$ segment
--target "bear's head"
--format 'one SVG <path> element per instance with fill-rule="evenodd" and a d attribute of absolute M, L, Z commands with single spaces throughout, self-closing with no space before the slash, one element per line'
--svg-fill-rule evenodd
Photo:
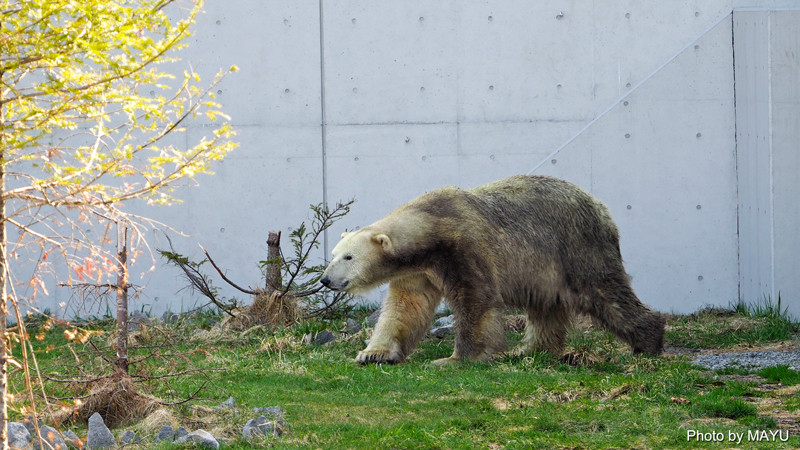
<path fill-rule="evenodd" d="M 342 290 L 352 293 L 363 293 L 387 281 L 393 271 L 387 265 L 388 260 L 387 256 L 392 254 L 393 250 L 392 240 L 388 235 L 367 228 L 357 231 L 343 233 L 340 242 L 332 249 L 332 259 L 324 272 L 320 282 L 327 287 L 335 291 Z"/>

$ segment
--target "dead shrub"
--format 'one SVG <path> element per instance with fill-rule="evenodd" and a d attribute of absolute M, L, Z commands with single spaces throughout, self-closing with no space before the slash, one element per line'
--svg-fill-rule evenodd
<path fill-rule="evenodd" d="M 92 414 L 99 413 L 103 418 L 106 425 L 110 428 L 139 421 L 158 408 L 159 402 L 153 397 L 139 393 L 131 377 L 121 371 L 117 371 L 112 375 L 87 384 L 88 394 L 77 401 L 72 408 L 63 409 L 53 414 L 53 420 L 57 423 L 72 422 L 86 422 Z"/>
<path fill-rule="evenodd" d="M 241 310 L 233 317 L 229 317 L 223 324 L 237 330 L 244 330 L 261 324 L 271 329 L 287 327 L 303 317 L 303 311 L 298 303 L 298 299 L 290 293 L 283 294 L 279 291 L 268 292 L 259 290 L 251 305 Z"/>

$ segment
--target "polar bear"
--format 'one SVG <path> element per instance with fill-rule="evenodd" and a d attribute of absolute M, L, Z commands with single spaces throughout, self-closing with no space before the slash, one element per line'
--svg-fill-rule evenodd
<path fill-rule="evenodd" d="M 446 187 L 431 191 L 395 209 L 384 218 L 355 232 L 345 232 L 332 252 L 332 258 L 320 281 L 330 289 L 362 293 L 388 282 L 389 291 L 370 342 L 355 358 L 360 363 L 380 362 L 401 363 L 411 353 L 430 326 L 436 308 L 444 297 L 455 316 L 456 339 L 452 356 L 435 362 L 448 363 L 463 360 L 487 361 L 507 347 L 502 319 L 506 307 L 525 310 L 528 319 L 520 351 L 541 350 L 561 356 L 573 314 L 585 313 L 632 347 L 634 353 L 658 354 L 662 353 L 665 319 L 642 304 L 633 291 L 621 257 L 618 231 L 606 206 L 578 187 L 565 181 L 545 176 L 514 176 L 468 190 Z"/>

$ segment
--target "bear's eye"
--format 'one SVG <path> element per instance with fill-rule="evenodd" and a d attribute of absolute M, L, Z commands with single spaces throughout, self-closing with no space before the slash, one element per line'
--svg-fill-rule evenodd
<path fill-rule="evenodd" d="M 345 255 L 343 259 L 346 260 L 352 260 L 352 255 Z"/>

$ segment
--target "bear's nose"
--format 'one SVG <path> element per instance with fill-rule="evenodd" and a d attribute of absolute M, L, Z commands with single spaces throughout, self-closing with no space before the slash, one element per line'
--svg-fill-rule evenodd
<path fill-rule="evenodd" d="M 330 281 L 329 277 L 325 276 L 320 281 L 324 286 L 329 287 L 330 283 Z"/>

